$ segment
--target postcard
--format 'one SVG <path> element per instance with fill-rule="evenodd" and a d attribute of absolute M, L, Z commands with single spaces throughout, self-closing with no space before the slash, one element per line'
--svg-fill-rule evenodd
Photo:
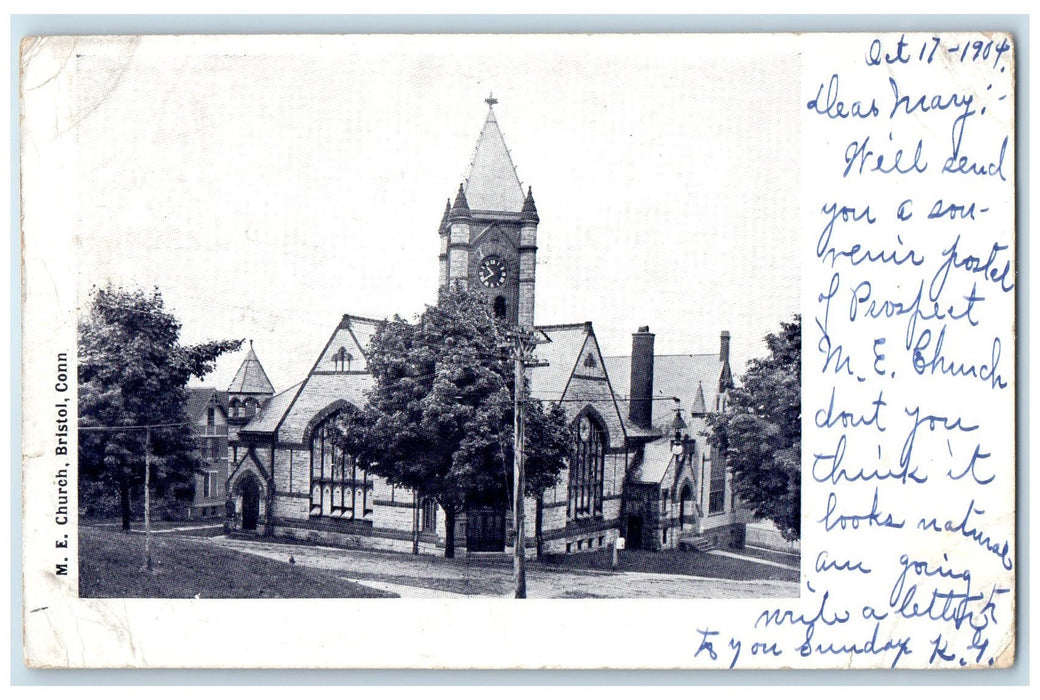
<path fill-rule="evenodd" d="M 1016 231 L 1015 40 L 1009 33 L 192 36 L 47 36 L 21 44 L 24 661 L 35 668 L 363 668 L 926 669 L 1005 668 L 1014 663 L 1016 624 Z"/>

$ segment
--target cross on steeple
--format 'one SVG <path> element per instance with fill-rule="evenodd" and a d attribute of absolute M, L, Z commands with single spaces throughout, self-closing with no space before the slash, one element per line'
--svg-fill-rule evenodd
<path fill-rule="evenodd" d="M 498 100 L 493 97 L 493 93 L 489 92 L 489 97 L 484 100 L 487 104 L 491 107 L 498 103 Z"/>

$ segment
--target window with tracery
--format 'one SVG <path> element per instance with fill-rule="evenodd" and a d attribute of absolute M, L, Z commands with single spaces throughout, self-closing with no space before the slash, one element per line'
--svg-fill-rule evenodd
<path fill-rule="evenodd" d="M 334 364 L 335 371 L 350 371 L 350 366 L 354 358 L 352 354 L 347 351 L 344 347 L 340 347 L 338 351 L 333 355 L 332 360 Z"/>
<path fill-rule="evenodd" d="M 602 515 L 604 461 L 606 435 L 602 428 L 587 414 L 582 414 L 572 426 L 572 442 L 568 489 L 568 519 L 575 520 L 591 518 Z"/>
<path fill-rule="evenodd" d="M 422 525 L 422 531 L 427 532 L 436 532 L 436 502 L 432 499 L 426 498 L 421 501 Z"/>
<path fill-rule="evenodd" d="M 712 459 L 710 463 L 709 500 L 709 513 L 720 513 L 725 511 L 725 484 L 726 480 L 725 465 L 723 459 Z"/>
<path fill-rule="evenodd" d="M 310 448 L 311 462 L 311 493 L 310 516 L 315 517 L 324 516 L 339 519 L 362 520 L 372 513 L 371 485 L 367 482 L 365 470 L 359 467 L 356 460 L 335 443 L 334 414 L 320 424 L 312 433 Z"/>

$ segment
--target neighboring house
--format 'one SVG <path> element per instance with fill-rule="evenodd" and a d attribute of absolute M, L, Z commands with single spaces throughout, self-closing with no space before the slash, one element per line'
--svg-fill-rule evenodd
<path fill-rule="evenodd" d="M 680 545 L 680 539 L 691 547 L 702 548 L 730 544 L 743 546 L 744 528 L 751 513 L 736 500 L 724 458 L 715 453 L 707 438 L 709 413 L 727 410 L 727 391 L 734 385 L 729 361 L 730 333 L 722 331 L 718 353 L 691 355 L 654 355 L 654 336 L 644 327 L 634 334 L 632 355 L 605 358 L 616 392 L 631 396 L 631 420 L 660 436 L 644 445 L 642 455 L 632 463 L 626 488 L 628 548 L 665 549 Z"/>
<path fill-rule="evenodd" d="M 203 466 L 201 473 L 196 473 L 194 498 L 188 512 L 189 519 L 223 516 L 225 511 L 226 485 L 228 474 L 228 422 L 226 393 L 208 388 L 188 388 L 188 412 L 192 421 Z"/>
<path fill-rule="evenodd" d="M 466 180 L 446 206 L 439 227 L 439 285 L 459 284 L 482 293 L 495 313 L 515 325 L 535 332 L 538 357 L 548 365 L 530 370 L 531 398 L 560 403 L 571 423 L 572 446 L 569 464 L 557 486 L 538 499 L 526 499 L 527 549 L 563 553 L 612 547 L 617 537 L 626 536 L 630 548 L 658 549 L 677 546 L 681 542 L 742 542 L 745 517 L 731 496 L 724 461 L 714 458 L 702 434 L 707 413 L 723 409 L 731 380 L 728 333 L 722 332 L 722 351 L 709 355 L 653 356 L 654 335 L 643 327 L 633 337 L 633 357 L 603 358 L 591 323 L 534 326 L 538 215 L 531 189 L 522 189 L 489 99 L 489 109 Z M 329 429 L 340 410 L 363 405 L 374 380 L 367 367 L 367 348 L 381 321 L 345 314 L 302 382 L 276 394 L 252 349 L 229 390 L 231 431 L 227 529 L 232 532 L 285 537 L 331 544 L 402 550 L 436 551 L 445 548 L 445 518 L 438 504 L 368 473 L 330 441 Z M 510 503 L 473 503 L 456 519 L 456 548 L 470 552 L 509 551 L 514 547 Z M 535 522 L 542 524 L 542 545 L 535 540 Z"/>

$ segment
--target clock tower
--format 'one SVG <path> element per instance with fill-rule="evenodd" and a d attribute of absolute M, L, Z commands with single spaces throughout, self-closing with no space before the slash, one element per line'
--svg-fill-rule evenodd
<path fill-rule="evenodd" d="M 460 186 L 453 200 L 449 199 L 440 224 L 440 285 L 458 284 L 483 295 L 494 312 L 513 324 L 528 329 L 533 328 L 538 216 L 531 189 L 524 193 L 499 127 L 493 108 L 498 101 L 491 96 L 485 100 L 489 108 L 466 179 Z"/>

